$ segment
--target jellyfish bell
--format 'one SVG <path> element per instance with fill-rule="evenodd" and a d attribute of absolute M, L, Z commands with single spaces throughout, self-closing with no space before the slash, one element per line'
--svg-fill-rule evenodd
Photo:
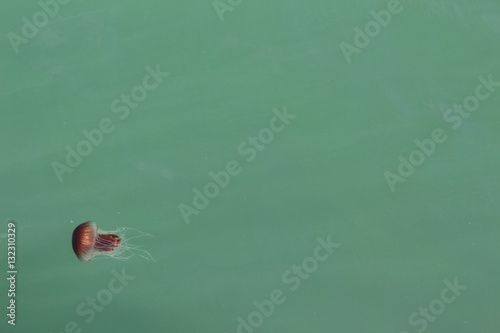
<path fill-rule="evenodd" d="M 121 240 L 120 236 L 112 233 L 107 233 L 99 229 L 96 223 L 91 221 L 89 221 L 79 225 L 74 231 L 72 241 L 73 249 L 79 260 L 86 262 L 90 261 L 93 257 L 101 252 L 113 251 L 120 246 Z"/>
<path fill-rule="evenodd" d="M 132 239 L 144 236 L 153 236 L 135 229 L 123 227 L 111 232 L 100 230 L 95 222 L 89 221 L 78 225 L 73 232 L 72 243 L 73 250 L 80 261 L 85 262 L 89 262 L 97 256 L 104 257 L 110 257 L 121 260 L 126 260 L 133 256 L 138 255 L 148 260 L 154 260 L 148 252 L 135 245 L 130 244 L 129 241 Z"/>

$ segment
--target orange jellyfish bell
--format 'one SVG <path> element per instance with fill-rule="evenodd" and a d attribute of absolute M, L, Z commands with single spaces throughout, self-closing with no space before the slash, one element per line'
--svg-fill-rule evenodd
<path fill-rule="evenodd" d="M 94 256 L 98 254 L 105 254 L 115 250 L 119 247 L 122 239 L 121 237 L 113 233 L 107 233 L 100 230 L 95 222 L 89 221 L 79 225 L 73 232 L 72 243 L 73 250 L 80 261 L 84 262 L 88 262 L 93 259 Z"/>

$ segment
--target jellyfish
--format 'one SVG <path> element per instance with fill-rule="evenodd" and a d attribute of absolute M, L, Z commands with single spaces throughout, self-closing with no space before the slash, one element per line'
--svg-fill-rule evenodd
<path fill-rule="evenodd" d="M 73 232 L 72 243 L 73 250 L 80 261 L 84 262 L 88 262 L 98 255 L 101 258 L 109 257 L 120 260 L 126 260 L 133 256 L 138 255 L 147 260 L 155 261 L 148 252 L 135 245 L 128 243 L 132 239 L 151 235 L 132 228 L 122 227 L 110 232 L 106 231 L 100 230 L 95 222 L 89 221 L 78 225 Z"/>

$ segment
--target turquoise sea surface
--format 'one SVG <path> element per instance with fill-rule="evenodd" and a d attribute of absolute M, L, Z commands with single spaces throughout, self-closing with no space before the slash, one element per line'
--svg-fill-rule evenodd
<path fill-rule="evenodd" d="M 219 332 L 254 333 L 498 333 L 500 226 L 500 2 L 492 0 L 315 0 L 123 1 L 107 0 L 5 0 L 0 5 L 0 154 L 1 189 L 0 204 L 0 332 L 47 333 Z M 102 230 L 119 234 L 122 238 L 115 251 L 105 251 L 86 264 L 79 261 L 72 249 L 72 230 L 85 221 L 94 221 Z"/>

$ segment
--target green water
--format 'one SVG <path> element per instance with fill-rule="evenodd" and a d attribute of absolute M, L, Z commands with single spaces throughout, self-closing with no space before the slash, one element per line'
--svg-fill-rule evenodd
<path fill-rule="evenodd" d="M 0 123 L 2 172 L 0 250 L 1 332 L 180 332 L 264 332 L 331 333 L 498 332 L 499 217 L 500 61 L 500 6 L 496 0 L 314 1 L 283 0 L 159 1 L 148 2 L 101 0 L 55 2 L 5 1 L 0 5 L 1 113 Z M 154 236 L 123 240 L 143 247 L 155 261 L 136 256 L 124 261 L 106 258 L 85 264 L 78 261 L 70 245 L 74 227 L 90 219 L 106 231 L 128 226 Z M 16 221 L 16 296 L 8 298 L 7 221 Z M 8 323 L 9 299 L 15 299 L 15 326 Z"/>

